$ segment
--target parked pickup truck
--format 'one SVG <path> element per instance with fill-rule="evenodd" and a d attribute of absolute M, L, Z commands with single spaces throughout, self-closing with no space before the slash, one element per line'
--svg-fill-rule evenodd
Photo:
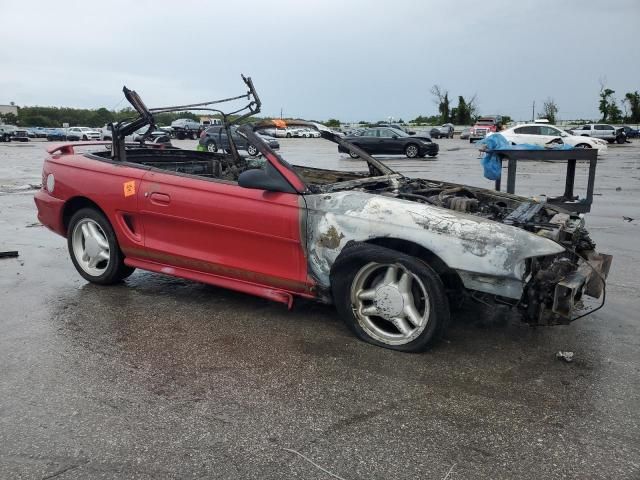
<path fill-rule="evenodd" d="M 502 116 L 487 116 L 485 117 L 480 117 L 471 129 L 470 133 L 469 138 L 470 143 L 484 138 L 490 134 L 499 131 L 501 127 L 502 123 Z"/>
<path fill-rule="evenodd" d="M 194 120 L 185 118 L 183 119 L 178 119 L 172 122 L 171 126 L 173 133 L 178 139 L 182 139 L 189 138 L 193 140 L 197 139 L 201 132 L 203 127 L 200 123 Z"/>
<path fill-rule="evenodd" d="M 15 130 L 18 128 L 12 125 L 0 125 L 0 142 L 10 142 L 14 134 Z"/>
<path fill-rule="evenodd" d="M 581 136 L 585 136 L 603 139 L 611 143 L 618 142 L 616 143 L 623 144 L 626 140 L 626 136 L 624 128 L 617 128 L 611 125 L 605 124 L 588 124 L 571 129 L 573 135 Z"/>
<path fill-rule="evenodd" d="M 28 130 L 19 128 L 12 125 L 0 125 L 0 141 L 5 142 L 18 141 L 25 142 L 29 142 Z"/>

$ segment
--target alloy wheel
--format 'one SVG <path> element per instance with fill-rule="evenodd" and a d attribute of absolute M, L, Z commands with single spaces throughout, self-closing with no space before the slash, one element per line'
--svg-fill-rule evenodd
<path fill-rule="evenodd" d="M 106 234 L 97 222 L 89 218 L 84 218 L 76 224 L 72 234 L 72 250 L 75 258 L 79 266 L 88 274 L 92 276 L 99 276 L 105 272 L 109 265 L 110 259 L 110 249 Z"/>
<path fill-rule="evenodd" d="M 372 262 L 363 266 L 356 274 L 353 280 L 351 290 L 351 301 L 354 314 L 361 328 L 371 337 L 381 342 L 391 345 L 402 345 L 410 342 L 419 336 L 424 330 L 428 324 L 430 312 L 430 303 L 426 288 L 421 279 L 401 264 L 381 264 Z"/>

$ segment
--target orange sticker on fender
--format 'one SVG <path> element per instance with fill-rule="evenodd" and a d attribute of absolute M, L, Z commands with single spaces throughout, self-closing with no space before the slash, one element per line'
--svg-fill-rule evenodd
<path fill-rule="evenodd" d="M 131 180 L 133 181 L 128 181 L 123 184 L 124 193 L 124 197 L 128 197 L 134 195 L 136 191 L 135 186 L 135 180 Z"/>

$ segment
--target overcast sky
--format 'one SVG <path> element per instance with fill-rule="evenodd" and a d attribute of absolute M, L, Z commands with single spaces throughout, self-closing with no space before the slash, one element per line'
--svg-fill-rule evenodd
<path fill-rule="evenodd" d="M 0 103 L 31 105 L 122 108 L 122 85 L 136 90 L 150 107 L 193 102 L 244 93 L 239 73 L 251 76 L 262 99 L 264 115 L 299 117 L 321 120 L 333 117 L 346 121 L 375 120 L 391 117 L 407 119 L 437 113 L 429 91 L 433 83 L 443 86 L 457 102 L 457 96 L 478 96 L 481 114 L 502 113 L 518 119 L 529 119 L 533 100 L 539 107 L 548 96 L 558 103 L 560 119 L 597 118 L 599 79 L 604 79 L 620 100 L 627 91 L 640 90 L 640 0 L 537 0 L 533 1 L 491 0 L 474 1 L 348 0 L 188 1 L 33 1 L 0 0 Z"/>

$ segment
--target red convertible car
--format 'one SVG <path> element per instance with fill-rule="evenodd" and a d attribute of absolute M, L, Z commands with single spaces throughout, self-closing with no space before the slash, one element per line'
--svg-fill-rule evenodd
<path fill-rule="evenodd" d="M 247 123 L 236 130 L 261 151 L 257 158 L 241 157 L 232 143 L 231 153 L 189 151 L 158 144 L 125 144 L 124 137 L 146 125 L 151 133 L 155 127 L 154 114 L 174 110 L 197 109 L 221 113 L 226 128 L 259 111 L 261 102 L 247 77 L 248 93 L 222 101 L 249 100 L 247 105 L 228 114 L 214 108 L 220 101 L 149 110 L 134 91 L 123 91 L 140 116 L 112 126 L 113 141 L 94 153 L 79 153 L 72 142 L 51 147 L 44 163 L 42 188 L 35 197 L 40 222 L 67 239 L 71 259 L 79 274 L 92 283 L 109 284 L 123 280 L 137 268 L 226 287 L 291 305 L 295 296 L 334 304 L 351 329 L 360 338 L 376 345 L 403 351 L 422 351 L 443 332 L 449 319 L 449 302 L 464 296 L 481 302 L 507 304 L 521 310 L 524 319 L 533 324 L 567 323 L 590 312 L 582 297 L 602 298 L 611 256 L 599 254 L 584 227 L 584 218 L 547 203 L 500 192 L 431 180 L 413 179 L 398 174 L 362 150 L 328 131 L 321 135 L 366 160 L 369 171 L 356 173 L 292 166 L 271 149 Z"/>

